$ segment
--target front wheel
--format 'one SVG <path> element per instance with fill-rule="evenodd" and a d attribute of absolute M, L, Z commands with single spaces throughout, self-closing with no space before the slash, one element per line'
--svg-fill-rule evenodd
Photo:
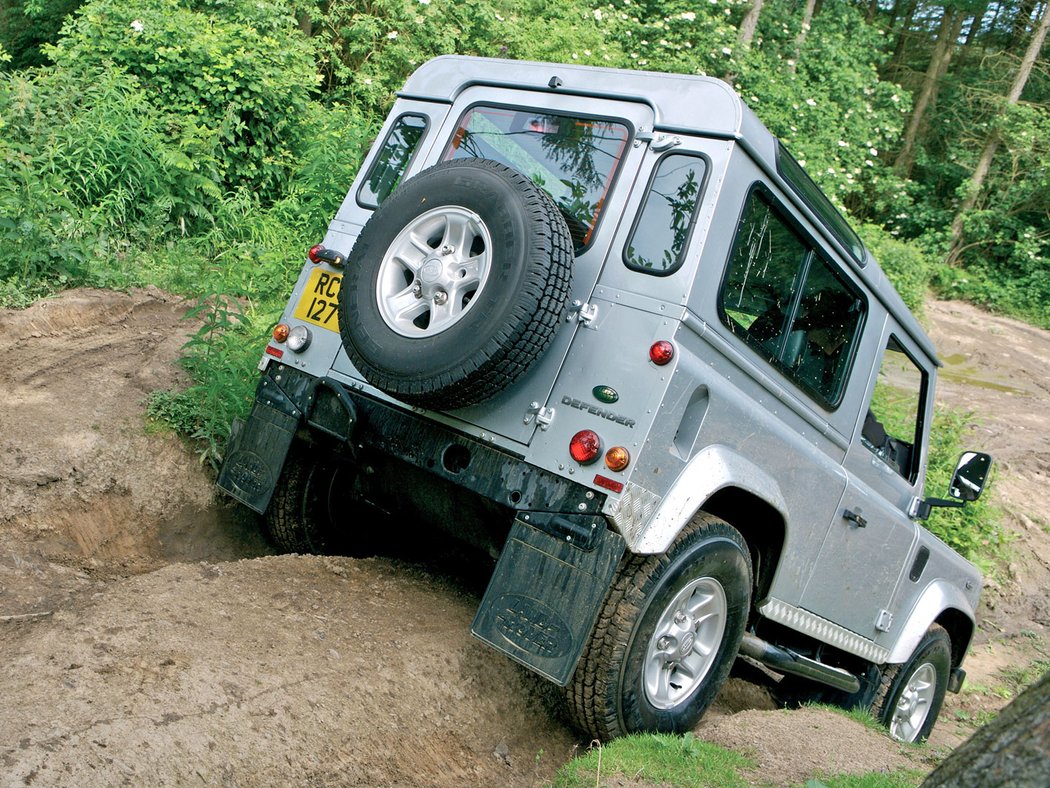
<path fill-rule="evenodd" d="M 604 740 L 639 731 L 685 732 L 694 726 L 719 691 L 734 661 L 747 619 L 751 592 L 751 560 L 745 541 L 734 528 L 708 515 L 698 515 L 666 554 L 659 556 L 632 556 L 622 564 L 567 693 L 571 712 L 578 726 L 591 736 Z"/>
<path fill-rule="evenodd" d="M 896 740 L 909 743 L 925 740 L 934 726 L 945 696 L 951 667 L 951 642 L 947 633 L 940 625 L 933 625 L 927 632 L 908 661 L 902 664 L 889 666 L 883 674 L 882 681 L 872 708 L 874 714 L 889 730 L 890 736 Z"/>

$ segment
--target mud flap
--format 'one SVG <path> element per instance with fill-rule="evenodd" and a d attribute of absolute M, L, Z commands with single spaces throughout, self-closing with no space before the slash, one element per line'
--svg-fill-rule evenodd
<path fill-rule="evenodd" d="M 607 528 L 604 518 L 598 516 L 566 515 L 527 512 L 518 514 L 471 627 L 473 635 L 560 686 L 568 684 L 586 644 L 625 547 L 624 539 Z"/>
<path fill-rule="evenodd" d="M 217 481 L 218 487 L 259 514 L 264 513 L 270 501 L 299 422 L 299 416 L 283 412 L 257 400 L 246 424 L 231 434 L 229 447 Z"/>

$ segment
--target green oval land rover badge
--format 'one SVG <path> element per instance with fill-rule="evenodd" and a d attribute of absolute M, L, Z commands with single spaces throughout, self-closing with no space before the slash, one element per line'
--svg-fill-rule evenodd
<path fill-rule="evenodd" d="M 616 390 L 609 386 L 605 385 L 594 386 L 592 390 L 593 396 L 600 401 L 607 404 L 611 404 L 618 401 L 619 396 Z"/>

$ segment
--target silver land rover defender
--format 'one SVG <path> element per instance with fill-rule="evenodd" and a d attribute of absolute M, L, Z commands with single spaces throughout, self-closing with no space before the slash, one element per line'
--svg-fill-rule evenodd
<path fill-rule="evenodd" d="M 700 719 L 739 655 L 762 664 L 791 684 L 872 709 L 897 740 L 916 741 L 929 735 L 947 690 L 959 690 L 981 585 L 978 571 L 920 525 L 933 506 L 957 506 L 980 495 L 991 464 L 985 453 L 964 453 L 946 500 L 923 497 L 937 360 L 934 347 L 850 226 L 798 164 L 725 83 L 710 78 L 461 57 L 439 57 L 411 75 L 322 242 L 313 247 L 260 365 L 262 373 L 250 419 L 235 426 L 218 485 L 260 514 L 278 547 L 322 552 L 335 534 L 351 542 L 370 538 L 366 506 L 450 532 L 499 556 L 471 629 L 478 638 L 561 686 L 579 728 L 601 739 L 641 730 L 684 731 Z"/>

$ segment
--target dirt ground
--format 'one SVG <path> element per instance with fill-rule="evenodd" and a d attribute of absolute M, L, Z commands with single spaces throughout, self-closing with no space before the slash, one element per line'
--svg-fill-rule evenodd
<path fill-rule="evenodd" d="M 0 419 L 0 785 L 184 784 L 536 785 L 546 783 L 560 765 L 585 746 L 560 719 L 549 687 L 470 637 L 468 630 L 480 589 L 470 578 L 398 557 L 360 559 L 273 555 L 250 516 L 214 497 L 211 476 L 173 435 L 145 428 L 144 405 L 148 392 L 179 384 L 178 350 L 192 327 L 180 318 L 185 305 L 155 290 L 120 293 L 78 289 L 20 311 L 0 312 L 0 331 L 5 337 L 5 406 Z M 1048 657 L 1050 639 L 1050 505 L 1045 498 L 1050 464 L 1046 428 L 1050 412 L 1050 333 L 951 302 L 929 304 L 931 332 L 947 363 L 941 401 L 978 413 L 972 443 L 995 454 L 999 469 L 994 493 L 1013 539 L 1010 564 L 988 583 L 977 644 L 967 663 L 972 688 L 950 699 L 928 749 L 900 748 L 884 736 L 827 711 L 777 711 L 764 690 L 738 677 L 730 680 L 697 735 L 753 754 L 759 765 L 750 777 L 759 784 L 796 784 L 815 774 L 907 768 L 925 770 L 1006 701 L 1005 675 Z"/>

